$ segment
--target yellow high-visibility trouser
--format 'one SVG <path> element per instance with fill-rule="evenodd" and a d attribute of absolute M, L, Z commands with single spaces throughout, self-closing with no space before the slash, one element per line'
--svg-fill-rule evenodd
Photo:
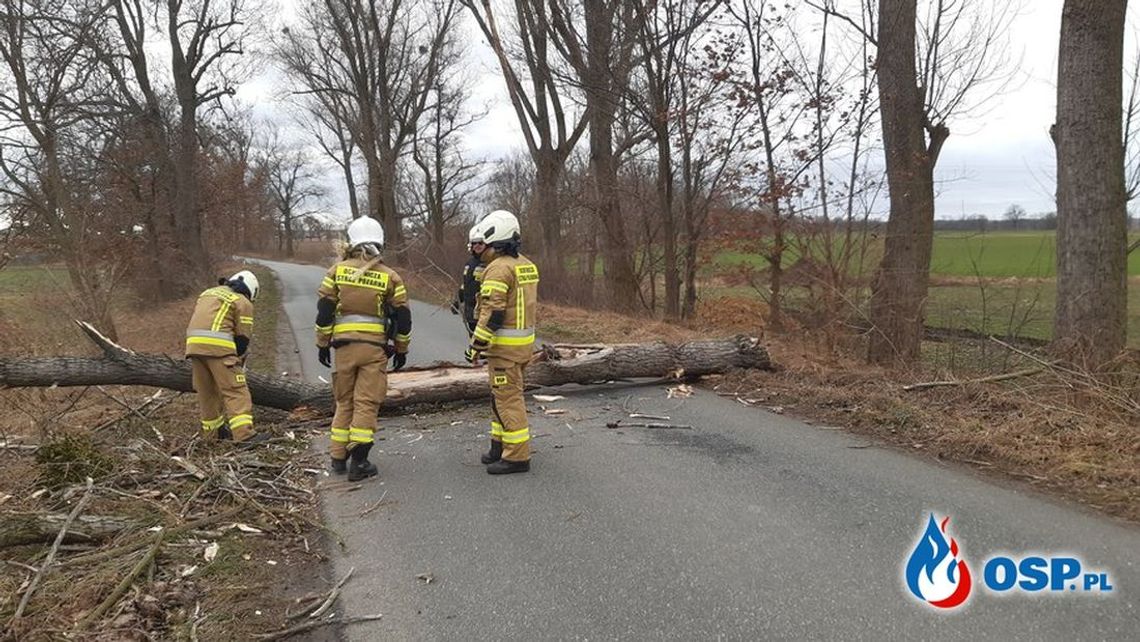
<path fill-rule="evenodd" d="M 387 388 L 387 377 L 386 373 L 387 355 L 382 347 L 368 343 L 350 342 L 335 348 L 335 367 L 333 375 L 333 385 L 336 407 L 331 429 L 329 450 L 331 458 L 344 459 L 355 444 L 372 444 L 376 427 L 378 411 L 386 396 Z"/>
<path fill-rule="evenodd" d="M 503 445 L 503 459 L 510 461 L 528 461 L 530 457 L 529 441 L 530 439 L 524 395 L 523 371 L 526 364 L 495 357 L 488 357 L 487 366 L 492 392 L 492 407 L 494 418 L 491 423 L 491 437 L 493 441 L 500 441 Z"/>
<path fill-rule="evenodd" d="M 254 435 L 251 397 L 238 356 L 231 355 L 222 357 L 191 356 L 192 382 L 198 398 L 202 428 L 207 437 L 215 435 L 217 430 L 228 422 L 234 441 L 243 441 Z"/>

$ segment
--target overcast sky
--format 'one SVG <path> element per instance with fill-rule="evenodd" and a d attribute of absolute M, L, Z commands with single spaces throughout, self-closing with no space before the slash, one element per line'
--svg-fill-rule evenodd
<path fill-rule="evenodd" d="M 972 214 L 999 215 L 1014 202 L 1034 215 L 1054 210 L 1053 191 L 1055 159 L 1047 131 L 1054 119 L 1057 51 L 1062 0 L 1028 0 L 1010 30 L 1012 55 L 1022 60 L 1020 72 L 1010 91 L 994 100 L 986 111 L 948 123 L 952 133 L 943 150 L 936 173 L 938 179 L 937 212 L 938 218 L 955 218 Z M 471 154 L 496 159 L 524 146 L 514 113 L 506 102 L 505 87 L 483 42 L 472 30 L 471 65 L 479 80 L 475 99 L 491 104 L 491 112 L 466 136 Z M 282 86 L 279 78 L 268 72 L 248 82 L 239 93 L 239 98 L 255 105 L 255 111 L 266 118 L 284 122 L 287 118 L 273 91 Z M 347 211 L 338 175 L 330 168 L 329 186 L 339 192 L 329 201 L 332 211 Z M 1134 57 L 1133 29 L 1130 25 L 1125 64 Z M 293 0 L 281 0 L 287 7 L 282 13 L 290 16 Z"/>

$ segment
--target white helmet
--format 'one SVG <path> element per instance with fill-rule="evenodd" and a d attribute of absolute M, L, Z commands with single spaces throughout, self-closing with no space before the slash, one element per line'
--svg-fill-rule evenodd
<path fill-rule="evenodd" d="M 469 244 L 480 243 L 484 242 L 481 221 L 474 224 L 469 231 Z"/>
<path fill-rule="evenodd" d="M 350 247 L 354 248 L 366 244 L 374 244 L 378 249 L 383 247 L 385 240 L 384 231 L 382 226 L 379 222 L 372 218 L 367 216 L 363 216 L 353 221 L 347 228 L 348 242 Z"/>
<path fill-rule="evenodd" d="M 228 279 L 228 283 L 233 284 L 238 281 L 243 284 L 249 292 L 249 297 L 252 302 L 257 298 L 259 291 L 259 281 L 255 274 L 248 270 L 243 270 L 234 274 Z"/>
<path fill-rule="evenodd" d="M 518 220 L 511 212 L 504 210 L 495 210 L 486 216 L 477 227 L 484 243 L 490 245 L 496 243 L 520 239 L 520 229 Z"/>

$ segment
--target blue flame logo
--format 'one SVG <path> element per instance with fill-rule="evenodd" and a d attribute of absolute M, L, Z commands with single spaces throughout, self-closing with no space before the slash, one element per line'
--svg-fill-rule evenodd
<path fill-rule="evenodd" d="M 905 568 L 905 579 L 910 592 L 921 601 L 937 608 L 946 609 L 957 607 L 965 602 L 971 590 L 971 577 L 965 561 L 960 558 L 957 542 L 946 534 L 949 517 L 944 518 L 940 526 L 932 513 L 924 532 L 918 540 Z"/>

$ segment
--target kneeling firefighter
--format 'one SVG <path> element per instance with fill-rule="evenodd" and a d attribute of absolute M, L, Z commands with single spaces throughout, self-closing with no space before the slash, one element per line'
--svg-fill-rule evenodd
<path fill-rule="evenodd" d="M 489 451 L 480 458 L 490 474 L 506 474 L 530 471 L 529 431 L 524 396 L 523 372 L 532 355 L 535 334 L 538 270 L 534 263 L 519 253 L 521 238 L 517 218 L 507 210 L 496 210 L 480 221 L 477 234 L 485 244 L 479 256 L 487 264 L 482 275 L 477 320 L 466 355 L 467 361 L 474 363 L 486 357 L 492 396 L 491 446 Z"/>
<path fill-rule="evenodd" d="M 243 270 L 226 279 L 220 279 L 219 284 L 204 291 L 200 294 L 186 331 L 185 355 L 191 361 L 193 389 L 197 392 L 203 436 L 239 442 L 264 441 L 268 435 L 254 433 L 251 396 L 246 383 L 244 364 L 252 334 L 254 301 L 259 293 L 258 279 L 251 271 Z"/>
<path fill-rule="evenodd" d="M 397 273 L 381 261 L 385 234 L 379 222 L 369 217 L 360 217 L 348 226 L 348 246 L 341 261 L 329 268 L 318 291 L 316 341 L 320 364 L 332 368 L 331 348 L 336 350 L 333 384 L 336 407 L 330 433 L 331 469 L 337 473 L 347 472 L 349 481 L 358 481 L 378 474 L 378 470 L 368 459 L 377 426 L 378 411 L 386 396 L 387 384 L 386 367 L 389 356 L 393 359 L 393 370 L 400 370 L 406 363 L 411 331 L 411 316 L 405 284 Z"/>

